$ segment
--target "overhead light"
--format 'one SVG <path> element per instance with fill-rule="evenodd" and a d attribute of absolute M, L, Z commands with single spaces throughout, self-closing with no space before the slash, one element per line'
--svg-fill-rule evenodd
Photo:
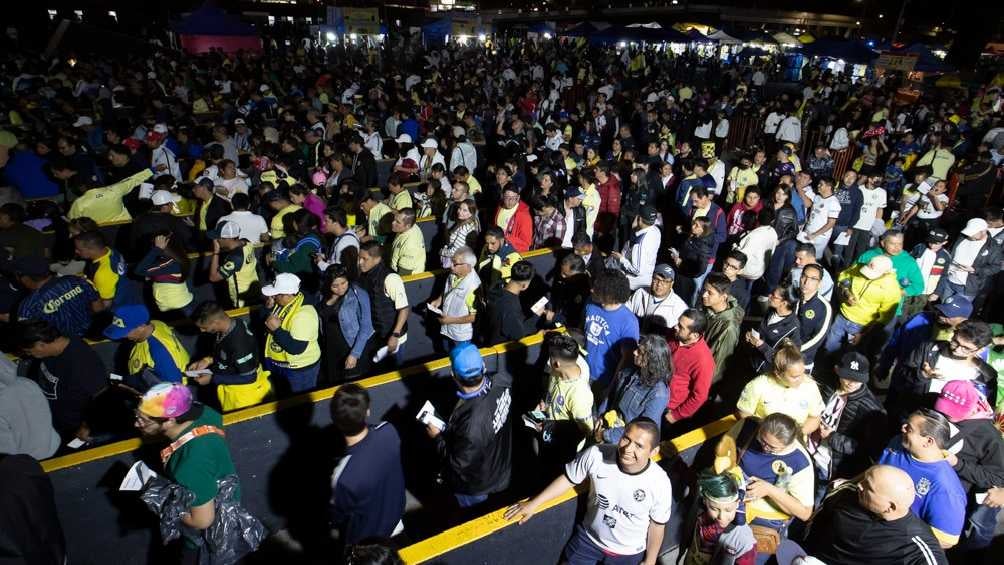
<path fill-rule="evenodd" d="M 672 5 L 677 5 L 679 4 L 678 0 L 672 0 Z"/>
<path fill-rule="evenodd" d="M 83 10 L 74 10 L 74 13 L 79 20 L 82 20 L 84 15 L 84 14 Z"/>
<path fill-rule="evenodd" d="M 619 49 L 620 47 L 621 49 L 625 48 L 627 46 L 626 42 L 622 41 L 617 44 Z"/>
<path fill-rule="evenodd" d="M 117 12 L 115 11 L 109 11 L 108 14 L 108 16 L 115 20 L 117 23 Z"/>
<path fill-rule="evenodd" d="M 547 32 L 544 32 L 543 35 L 544 38 L 550 40 L 552 37 L 551 33 Z"/>
<path fill-rule="evenodd" d="M 333 32 L 329 31 L 325 34 L 326 39 L 330 42 L 336 41 L 335 40 L 337 35 Z"/>
<path fill-rule="evenodd" d="M 486 34 L 482 33 L 478 35 L 478 40 L 483 43 L 484 42 L 486 41 Z"/>
<path fill-rule="evenodd" d="M 358 35 L 355 33 L 350 33 L 349 36 L 352 41 L 356 41 L 358 39 Z"/>
<path fill-rule="evenodd" d="M 856 21 L 856 25 L 859 26 L 861 25 L 861 22 L 860 21 Z"/>
<path fill-rule="evenodd" d="M 57 15 L 58 15 L 58 11 L 54 9 L 49 9 L 48 11 L 48 15 L 50 19 L 50 20 L 54 20 Z"/>
<path fill-rule="evenodd" d="M 879 13 L 881 14 L 878 15 L 879 20 L 880 19 L 884 18 L 884 14 Z"/>

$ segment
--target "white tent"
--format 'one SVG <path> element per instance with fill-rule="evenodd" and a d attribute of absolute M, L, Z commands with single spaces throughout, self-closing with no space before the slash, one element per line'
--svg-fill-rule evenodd
<path fill-rule="evenodd" d="M 794 47 L 801 46 L 800 41 L 794 36 L 790 34 L 783 32 L 777 32 L 771 36 L 777 41 L 779 45 L 787 47 Z"/>
<path fill-rule="evenodd" d="M 713 39 L 718 41 L 722 44 L 739 44 L 743 42 L 738 39 L 731 36 L 722 30 L 719 29 L 712 33 L 707 36 L 709 39 Z"/>

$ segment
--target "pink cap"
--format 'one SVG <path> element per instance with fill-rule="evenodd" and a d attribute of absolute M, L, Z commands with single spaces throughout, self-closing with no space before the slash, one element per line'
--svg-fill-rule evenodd
<path fill-rule="evenodd" d="M 967 419 L 980 410 L 982 402 L 986 411 L 990 411 L 989 405 L 983 395 L 979 392 L 971 381 L 965 380 L 954 380 L 945 384 L 934 405 L 934 409 L 943 414 L 952 422 L 956 422 Z"/>

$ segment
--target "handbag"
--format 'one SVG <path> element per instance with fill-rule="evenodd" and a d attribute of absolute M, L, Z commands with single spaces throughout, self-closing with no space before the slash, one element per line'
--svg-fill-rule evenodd
<path fill-rule="evenodd" d="M 750 525 L 753 534 L 756 542 L 756 551 L 758 555 L 775 555 L 779 546 L 781 541 L 781 536 L 778 531 L 765 526 L 755 525 Z"/>

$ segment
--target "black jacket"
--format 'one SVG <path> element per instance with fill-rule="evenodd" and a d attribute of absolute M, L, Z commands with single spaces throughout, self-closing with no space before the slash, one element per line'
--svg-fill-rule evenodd
<path fill-rule="evenodd" d="M 436 437 L 437 450 L 444 463 L 444 479 L 453 492 L 468 495 L 497 493 L 509 487 L 511 472 L 511 392 L 512 378 L 507 374 L 499 374 L 488 378 L 488 389 L 479 396 L 458 401 L 443 433 Z"/>
<path fill-rule="evenodd" d="M 507 291 L 501 286 L 489 292 L 487 299 L 488 306 L 486 316 L 487 346 L 521 339 L 535 332 L 538 319 L 535 315 L 525 316 L 519 296 Z"/>
<path fill-rule="evenodd" d="M 932 367 L 936 367 L 938 358 L 949 351 L 949 343 L 945 341 L 926 341 L 914 350 L 902 363 L 898 363 L 893 373 L 886 403 L 890 414 L 892 424 L 898 424 L 906 414 L 918 408 L 932 406 L 934 394 L 928 392 L 931 380 L 922 373 L 925 363 Z M 980 374 L 974 384 L 986 394 L 990 403 L 994 406 L 997 372 L 982 359 L 972 358 Z"/>
<path fill-rule="evenodd" d="M 983 492 L 992 487 L 1004 485 L 1004 442 L 992 419 L 969 419 L 952 424 L 952 436 L 945 449 L 958 457 L 958 464 L 954 467 L 966 491 Z"/>
<path fill-rule="evenodd" d="M 378 186 L 378 177 L 375 157 L 369 150 L 364 148 L 357 154 L 353 157 L 352 168 L 352 177 L 360 186 L 366 189 Z"/>
<path fill-rule="evenodd" d="M 793 312 L 774 324 L 768 325 L 771 314 L 765 315 L 757 329 L 760 338 L 763 342 L 756 350 L 751 360 L 756 371 L 766 370 L 772 362 L 776 350 L 783 339 L 789 339 L 797 346 L 801 345 L 801 339 L 799 318 L 797 312 Z"/>
<path fill-rule="evenodd" d="M 886 415 L 884 408 L 867 385 L 846 396 L 846 404 L 835 429 L 826 440 L 831 452 L 831 462 L 830 479 L 853 477 L 867 469 L 872 459 L 876 459 L 885 445 Z M 837 391 L 826 385 L 821 385 L 821 391 L 824 402 L 828 402 Z"/>
<path fill-rule="evenodd" d="M 780 210 L 776 210 L 773 225 L 778 235 L 778 242 L 781 243 L 795 238 L 799 231 L 799 227 L 796 213 L 793 207 L 789 204 L 785 204 Z"/>
<path fill-rule="evenodd" d="M 682 261 L 677 270 L 679 274 L 692 278 L 696 278 L 704 273 L 708 266 L 709 262 L 713 258 L 717 246 L 717 242 L 713 233 L 703 237 L 697 237 L 691 236 L 687 238 L 682 247 L 680 254 Z"/>
<path fill-rule="evenodd" d="M 972 265 L 974 271 L 967 276 L 965 287 L 966 294 L 970 296 L 976 296 L 985 291 L 987 282 L 1001 270 L 1004 257 L 1001 246 L 997 244 L 995 240 L 988 235 L 984 241 L 984 243 Z M 939 283 L 939 288 L 937 292 L 941 290 L 941 286 L 948 283 L 948 277 L 946 272 Z M 955 257 L 959 243 L 957 242 L 952 249 L 952 256 Z"/>
<path fill-rule="evenodd" d="M 853 565 L 872 564 L 905 565 L 947 565 L 948 561 L 930 526 L 911 512 L 902 518 L 889 521 L 882 520 L 866 510 L 860 505 L 855 483 L 848 483 L 826 498 L 810 523 L 802 546 L 808 554 L 829 565 Z"/>
<path fill-rule="evenodd" d="M 550 307 L 556 314 L 554 321 L 570 327 L 582 327 L 584 319 L 584 307 L 590 296 L 590 279 L 588 274 L 583 273 L 564 279 L 559 277 L 554 280 L 549 298 Z"/>
<path fill-rule="evenodd" d="M 208 209 L 206 212 L 206 220 L 205 224 L 207 230 L 214 229 L 221 218 L 231 213 L 232 209 L 229 202 L 218 196 L 213 196 L 208 204 Z M 198 200 L 195 211 L 193 215 L 193 221 L 203 243 L 208 242 L 205 233 L 198 229 L 200 216 L 202 208 L 207 205 L 205 201 Z"/>

